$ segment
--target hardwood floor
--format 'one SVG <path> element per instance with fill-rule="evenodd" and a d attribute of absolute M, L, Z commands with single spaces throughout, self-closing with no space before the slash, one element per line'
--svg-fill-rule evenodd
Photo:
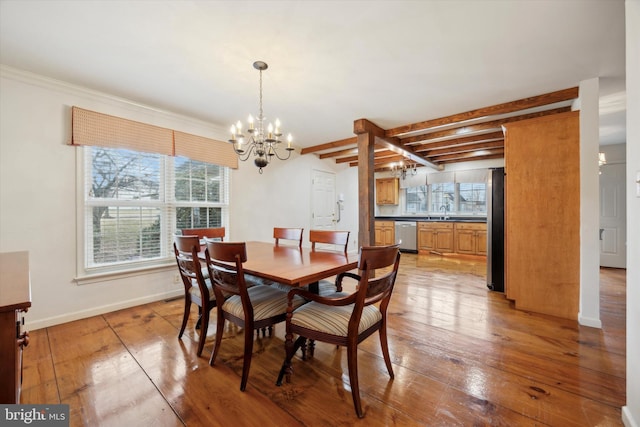
<path fill-rule="evenodd" d="M 313 360 L 294 359 L 292 382 L 277 388 L 274 383 L 284 356 L 284 324 L 277 325 L 274 337 L 257 339 L 246 393 L 239 392 L 242 365 L 243 331 L 231 326 L 227 329 L 216 365 L 210 368 L 208 361 L 216 328 L 213 320 L 202 358 L 196 357 L 197 339 L 195 308 L 182 341 L 177 339 L 183 304 L 182 299 L 153 303 L 31 332 L 31 342 L 24 354 L 23 403 L 69 403 L 71 426 L 183 426 L 323 426 L 327 425 L 526 426 L 622 426 L 620 408 L 625 404 L 625 270 L 601 269 L 601 330 L 580 326 L 576 322 L 515 310 L 503 294 L 490 292 L 485 287 L 485 259 L 403 254 L 398 278 L 390 307 L 389 343 L 396 379 L 389 380 L 376 335 L 361 343 L 359 353 L 360 388 L 366 417 L 361 420 L 355 416 L 348 381 L 345 350 L 318 342 Z"/>

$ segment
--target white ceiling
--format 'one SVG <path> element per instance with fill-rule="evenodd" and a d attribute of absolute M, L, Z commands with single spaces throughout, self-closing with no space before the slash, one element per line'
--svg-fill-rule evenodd
<path fill-rule="evenodd" d="M 583 80 L 601 77 L 601 143 L 625 142 L 624 0 L 611 0 L 281 1 L 190 1 L 150 0 L 124 1 L 0 0 L 0 63 L 224 126 L 258 112 L 258 73 L 251 64 L 260 59 L 270 64 L 264 75 L 264 108 L 267 119 L 281 118 L 284 131 L 293 133 L 298 148 L 316 145 L 353 136 L 353 120 L 364 117 L 386 129 L 576 86 Z"/>

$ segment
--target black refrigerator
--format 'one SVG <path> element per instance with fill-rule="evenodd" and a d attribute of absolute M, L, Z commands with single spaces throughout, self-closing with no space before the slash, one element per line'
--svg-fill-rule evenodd
<path fill-rule="evenodd" d="M 490 290 L 498 292 L 504 292 L 504 241 L 505 237 L 504 222 L 504 184 L 505 178 L 504 167 L 499 168 L 490 168 L 489 173 L 487 187 L 487 286 Z"/>

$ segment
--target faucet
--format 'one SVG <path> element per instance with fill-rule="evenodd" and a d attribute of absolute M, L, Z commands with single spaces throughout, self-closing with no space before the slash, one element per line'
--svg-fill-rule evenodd
<path fill-rule="evenodd" d="M 447 212 L 448 212 L 450 208 L 448 204 L 440 206 L 439 210 L 440 210 L 444 212 L 444 216 L 442 218 L 443 220 L 447 220 Z"/>

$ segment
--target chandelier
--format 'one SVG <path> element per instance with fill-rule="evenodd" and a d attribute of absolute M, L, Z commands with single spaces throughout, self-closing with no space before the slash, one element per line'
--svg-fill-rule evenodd
<path fill-rule="evenodd" d="M 412 175 L 417 175 L 417 163 L 407 160 L 408 165 L 403 161 L 396 163 L 392 163 L 391 168 L 391 172 L 393 177 L 401 177 L 403 180 L 406 179 L 407 173 L 410 173 Z"/>
<path fill-rule="evenodd" d="M 229 140 L 240 160 L 245 161 L 253 154 L 255 164 L 259 169 L 259 173 L 262 174 L 263 170 L 270 162 L 272 157 L 274 156 L 281 160 L 287 160 L 294 149 L 291 146 L 292 137 L 289 133 L 287 137 L 286 158 L 283 152 L 277 150 L 282 149 L 280 137 L 282 136 L 280 125 L 280 121 L 276 119 L 275 124 L 269 123 L 265 131 L 265 118 L 263 114 L 262 72 L 268 68 L 267 62 L 259 61 L 253 62 L 253 67 L 258 70 L 260 74 L 259 83 L 259 113 L 256 119 L 257 123 L 254 123 L 254 118 L 249 114 L 247 131 L 249 134 L 247 142 L 242 132 L 242 122 L 238 121 L 236 124 L 231 126 L 231 139 Z"/>

